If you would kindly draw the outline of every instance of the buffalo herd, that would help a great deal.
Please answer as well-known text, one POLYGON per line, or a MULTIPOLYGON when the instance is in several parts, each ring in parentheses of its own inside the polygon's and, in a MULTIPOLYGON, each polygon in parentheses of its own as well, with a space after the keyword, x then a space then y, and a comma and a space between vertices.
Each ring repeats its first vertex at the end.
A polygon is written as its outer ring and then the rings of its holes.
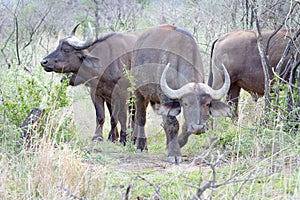
MULTIPOLYGON (((109 133, 109 140, 116 141, 119 137, 121 143, 126 144, 126 132, 128 121, 128 108, 127 101, 133 94, 134 98, 134 121, 132 137, 138 152, 147 151, 147 139, 145 131, 146 115, 146 109, 149 103, 157 114, 162 116, 163 121, 162 125, 166 135, 166 143, 169 161, 173 163, 182 163, 180 148, 186 144, 190 135, 204 133, 208 128, 206 121, 212 116, 228 116, 232 113, 234 118, 238 117, 237 105, 241 87, 253 95, 264 95, 264 78, 261 61, 257 46, 257 31, 236 31, 220 37, 212 44, 210 71, 208 83, 205 83, 204 68, 198 46, 193 36, 187 30, 171 25, 162 25, 150 28, 141 34, 112 33, 95 40, 92 29, 89 23, 89 30, 87 38, 83 41, 75 36, 77 25, 68 36, 60 40, 57 49, 41 60, 41 64, 46 72, 67 73, 69 77, 69 84, 73 86, 84 84, 90 88, 90 95, 96 111, 96 119, 97 125, 93 140, 103 140, 104 104, 106 104, 110 114, 111 129, 109 133), (177 135, 180 127, 177 117, 182 111, 184 122, 181 127, 181 134, 177 135), (134 79, 134 87, 126 74, 127 70, 134 79), (228 105, 219 100, 225 96, 228 105), (120 134, 116 128, 119 121, 121 127, 120 134), (233 112, 229 109, 232 103, 233 112)), ((291 37, 292 32, 281 30, 269 42, 269 68, 275 68, 281 57, 291 37)), ((274 31, 263 31, 262 35, 265 41, 274 31)), ((287 69, 289 63, 285 61, 283 69, 287 69)))

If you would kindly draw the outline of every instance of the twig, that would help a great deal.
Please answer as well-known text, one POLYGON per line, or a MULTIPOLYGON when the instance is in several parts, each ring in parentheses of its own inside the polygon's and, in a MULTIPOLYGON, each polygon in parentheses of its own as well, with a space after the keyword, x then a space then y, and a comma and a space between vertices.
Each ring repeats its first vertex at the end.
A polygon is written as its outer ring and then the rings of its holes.
MULTIPOLYGON (((191 200, 196 200, 201 199, 201 197, 205 190, 209 189, 210 188, 217 188, 215 182, 216 184, 216 166, 222 161, 225 154, 218 154, 217 158, 212 162, 208 161, 205 157, 203 158, 202 156, 201 160, 208 165, 209 165, 212 171, 212 179, 210 180, 200 187, 197 187, 197 189, 196 193, 192 198, 191 200)), ((208 156, 208 154, 205 155, 208 156)))
POLYGON ((289 11, 287 15, 283 21, 277 29, 268 37, 267 41, 266 50, 265 48, 266 55, 270 54, 268 53, 270 41, 280 30, 286 22, 290 17, 294 10, 297 4, 296 2, 289 11))
MULTIPOLYGON (((276 173, 277 172, 272 172, 268 174, 262 176, 250 177, 254 174, 253 170, 248 176, 248 178, 244 179, 237 179, 238 175, 240 175, 241 171, 241 170, 238 171, 232 175, 226 180, 220 183, 216 183, 216 167, 223 159, 225 155, 226 154, 218 154, 218 156, 214 159, 215 158, 211 159, 214 161, 208 161, 206 157, 208 157, 207 153, 205 157, 200 158, 203 162, 210 166, 210 167, 212 171, 212 176, 211 180, 206 181, 204 184, 199 187, 194 185, 186 184, 187 185, 191 187, 193 187, 197 189, 196 194, 190 199, 193 200, 197 200, 201 199, 201 197, 206 190, 211 189, 211 190, 216 189, 222 186, 237 183, 242 183, 239 187, 238 191, 234 194, 233 199, 239 194, 243 187, 247 182, 268 177, 276 173)), ((272 155, 271 157, 278 155, 281 152, 286 150, 286 148, 272 155)))
POLYGON ((217 184, 213 184, 214 180, 210 180, 200 187, 195 186, 190 184, 184 184, 191 187, 197 188, 197 192, 196 193, 192 198, 191 200, 196 200, 201 199, 201 195, 203 194, 205 190, 210 189, 216 189, 222 186, 231 184, 235 183, 239 183, 242 182, 242 184, 239 188, 237 192, 235 193, 233 198, 232 199, 240 192, 244 184, 250 181, 257 180, 255 179, 260 179, 268 177, 274 174, 275 172, 267 174, 268 175, 254 177, 250 178, 253 174, 253 173, 254 172, 250 173, 247 179, 242 179, 240 180, 234 179, 236 175, 233 176, 221 183, 217 184))
POLYGON ((137 178, 139 178, 143 180, 148 183, 152 188, 153 186, 153 190, 154 189, 156 194, 161 198, 159 199, 163 199, 160 193, 160 188, 162 187, 158 187, 154 184, 149 181, 145 178, 140 175, 138 175, 137 178))
MULTIPOLYGON (((14 13, 15 27, 16 41, 16 45, 15 43, 16 47, 16 51, 18 63, 18 65, 21 65, 20 55, 19 48, 19 31, 18 18, 16 14, 17 13, 14 13)), ((18 1, 18 6, 20 2, 21 1, 18 1)), ((17 7, 16 10, 17 12, 17 7)))
POLYGON ((129 195, 131 187, 131 184, 129 184, 126 189, 125 198, 125 200, 129 200, 129 195))
POLYGON ((288 43, 282 56, 276 67, 276 72, 279 73, 282 71, 282 67, 284 62, 285 61, 288 54, 290 50, 290 48, 292 44, 293 43, 294 43, 300 34, 300 29, 298 29, 294 34, 293 36, 288 43))
POLYGON ((263 39, 261 31, 260 23, 262 19, 261 20, 261 15, 260 11, 255 10, 255 18, 257 30, 257 45, 259 53, 261 60, 264 76, 264 84, 265 82, 264 89, 265 101, 264 118, 263 123, 267 125, 268 124, 268 120, 267 116, 269 115, 270 107, 271 109, 270 100, 270 82, 269 65, 269 61, 263 48, 263 39))
POLYGON ((30 45, 30 44, 33 40, 33 37, 34 35, 40 27, 47 16, 50 12, 52 8, 52 6, 50 6, 50 8, 46 11, 44 16, 42 16, 42 17, 34 29, 30 32, 29 41, 24 45, 23 50, 30 45))
POLYGON ((70 197, 72 197, 74 199, 84 200, 84 198, 82 197, 80 197, 74 194, 68 189, 62 186, 60 188, 64 191, 68 193, 70 197))
MULTIPOLYGON (((299 88, 297 85, 290 83, 279 76, 274 70, 274 68, 272 68, 273 73, 278 79, 284 83, 285 83, 293 87, 298 89, 299 90, 300 90, 300 86, 299 88)), ((300 60, 297 64, 298 66, 300 64, 300 60)))

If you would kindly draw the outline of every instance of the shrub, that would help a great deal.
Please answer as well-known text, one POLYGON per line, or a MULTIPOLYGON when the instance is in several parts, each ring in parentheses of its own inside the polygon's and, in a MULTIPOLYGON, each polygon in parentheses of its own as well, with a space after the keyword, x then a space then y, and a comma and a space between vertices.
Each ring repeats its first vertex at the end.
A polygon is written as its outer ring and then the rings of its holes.
POLYGON ((53 74, 51 79, 47 75, 40 67, 33 68, 31 72, 25 71, 19 66, 14 66, 10 69, 2 68, 0 74, 1 79, 0 88, 0 114, 1 112, 0 121, 0 129, 1 133, 0 140, 11 147, 15 147, 16 143, 23 142, 20 141, 21 131, 20 127, 27 116, 33 108, 45 109, 45 113, 41 122, 40 131, 36 130, 37 138, 46 130, 51 132, 55 130, 55 135, 48 133, 51 138, 55 138, 57 142, 70 139, 72 132, 72 117, 62 114, 64 108, 68 108, 71 104, 70 100, 67 93, 67 83, 61 83, 53 74), (47 123, 51 121, 51 126, 47 123), (64 118, 60 118, 60 116, 65 116, 64 118))

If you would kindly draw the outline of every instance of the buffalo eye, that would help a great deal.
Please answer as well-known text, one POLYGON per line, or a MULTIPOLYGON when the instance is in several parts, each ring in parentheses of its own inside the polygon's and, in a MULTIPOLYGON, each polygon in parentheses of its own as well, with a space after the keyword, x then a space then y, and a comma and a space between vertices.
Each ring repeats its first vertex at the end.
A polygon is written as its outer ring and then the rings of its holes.
POLYGON ((187 101, 183 101, 182 104, 182 106, 189 106, 189 103, 187 101))
POLYGON ((66 48, 64 48, 63 51, 65 53, 69 53, 73 50, 66 48))
POLYGON ((65 53, 69 53, 73 51, 73 48, 70 46, 66 44, 64 44, 61 46, 61 50, 65 53))

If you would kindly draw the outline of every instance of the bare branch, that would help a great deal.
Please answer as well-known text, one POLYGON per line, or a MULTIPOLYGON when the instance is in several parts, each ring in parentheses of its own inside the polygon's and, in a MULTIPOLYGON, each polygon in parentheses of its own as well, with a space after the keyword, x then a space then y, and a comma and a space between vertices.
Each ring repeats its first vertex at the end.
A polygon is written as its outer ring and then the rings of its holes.
POLYGON ((30 45, 30 44, 33 40, 33 36, 35 35, 37 31, 40 27, 44 21, 47 16, 50 12, 52 8, 52 7, 51 5, 48 9, 37 24, 35 28, 31 31, 30 32, 29 41, 24 45, 23 50, 30 45))
MULTIPOLYGON (((261 13, 256 8, 255 12, 255 16, 257 31, 258 35, 257 36, 257 42, 260 58, 261 56, 261 61, 263 69, 265 80, 264 78, 265 85, 264 89, 265 101, 265 118, 263 123, 266 124, 267 124, 268 120, 266 116, 268 116, 268 113, 270 109, 270 79, 269 70, 268 59, 263 49, 263 40, 261 32, 260 24, 261 18, 261 13)), ((257 6, 259 6, 258 4, 257 6)))
POLYGON ((126 189, 125 198, 125 200, 129 200, 129 196, 131 185, 129 184, 126 189))
MULTIPOLYGON (((276 73, 272 67, 273 74, 278 78, 278 79, 284 83, 289 85, 293 87, 298 89, 299 90, 300 90, 300 86, 299 88, 298 86, 291 83, 290 83, 284 79, 280 77, 277 73, 277 71, 276 73)), ((300 65, 300 61, 297 61, 299 62, 295 65, 298 66, 300 65)))
POLYGON ((80 197, 72 193, 72 191, 62 186, 63 187, 59 187, 64 191, 67 192, 72 199, 84 200, 84 198, 82 197, 80 197))
POLYGON ((19 65, 21 65, 21 63, 19 49, 19 32, 18 19, 16 15, 14 19, 15 21, 15 27, 16 41, 16 45, 15 43, 16 47, 16 53, 18 62, 16 63, 19 65))
POLYGON ((289 53, 291 47, 294 42, 296 41, 300 34, 300 29, 298 29, 294 34, 292 38, 288 43, 282 56, 276 67, 276 71, 275 69, 276 73, 278 73, 279 74, 282 70, 283 64, 286 59, 286 58, 289 53))
POLYGON ((139 178, 143 180, 148 183, 152 188, 153 186, 153 190, 154 189, 156 194, 162 199, 160 192, 160 187, 158 187, 154 184, 149 181, 145 178, 140 175, 138 175, 137 178, 139 178))

